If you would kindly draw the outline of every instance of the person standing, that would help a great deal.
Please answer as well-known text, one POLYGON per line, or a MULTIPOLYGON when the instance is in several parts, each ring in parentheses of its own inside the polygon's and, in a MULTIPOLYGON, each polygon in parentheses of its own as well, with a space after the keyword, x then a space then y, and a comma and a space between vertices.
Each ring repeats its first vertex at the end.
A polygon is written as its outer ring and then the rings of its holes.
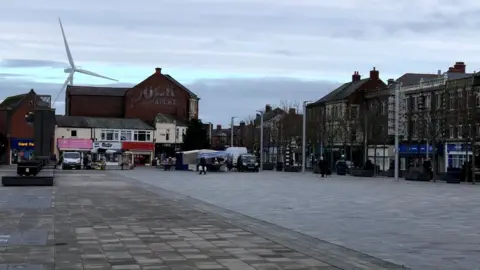
POLYGON ((201 176, 202 172, 205 176, 206 174, 206 161, 205 157, 201 157, 200 160, 200 173, 199 173, 201 176))
POLYGON ((324 160, 323 156, 321 156, 319 162, 319 168, 321 176, 321 177, 325 177, 328 173, 327 174, 328 168, 327 162, 324 160))

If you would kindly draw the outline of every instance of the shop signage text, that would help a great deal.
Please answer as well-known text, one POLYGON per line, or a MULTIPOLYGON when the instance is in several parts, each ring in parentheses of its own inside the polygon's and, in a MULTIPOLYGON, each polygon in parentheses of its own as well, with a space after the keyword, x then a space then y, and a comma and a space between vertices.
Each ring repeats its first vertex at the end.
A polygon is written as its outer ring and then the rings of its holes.
POLYGON ((90 139, 86 139, 66 138, 68 139, 63 138, 59 138, 57 141, 57 147, 61 150, 70 150, 74 149, 83 150, 88 150, 92 149, 92 140, 90 139))
POLYGON ((122 149, 122 144, 119 142, 94 142, 93 144, 93 148, 96 149, 100 148, 105 149, 113 149, 117 150, 122 149))
POLYGON ((20 147, 34 147, 34 143, 32 142, 18 142, 17 146, 18 145, 20 147))
POLYGON ((31 149, 35 147, 35 144, 33 140, 25 139, 12 139, 10 144, 10 148, 13 149, 22 149, 29 148, 31 149))

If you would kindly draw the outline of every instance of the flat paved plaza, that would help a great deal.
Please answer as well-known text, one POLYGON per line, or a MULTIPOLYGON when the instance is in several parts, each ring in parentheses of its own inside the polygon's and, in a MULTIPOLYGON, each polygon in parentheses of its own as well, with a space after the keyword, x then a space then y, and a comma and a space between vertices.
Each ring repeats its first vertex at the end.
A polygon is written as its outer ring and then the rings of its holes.
MULTIPOLYGON (((107 269, 151 269, 189 270, 194 269, 230 269, 237 270, 264 269, 400 269, 397 265, 304 235, 231 211, 134 180, 128 177, 133 176, 140 179, 159 176, 159 171, 139 169, 132 171, 58 171, 55 187, 0 187, 0 270, 107 269)), ((193 177, 180 181, 201 183, 196 175, 178 172, 167 181, 176 181, 185 177, 193 177)), ((0 174, 9 173, 0 169, 0 174)))
POLYGON ((480 269, 480 186, 468 184, 453 185, 440 182, 414 182, 404 181, 396 182, 392 179, 372 178, 360 178, 333 176, 327 179, 316 177, 310 174, 269 172, 253 173, 210 173, 203 177, 191 172, 165 172, 150 168, 138 168, 131 171, 118 171, 109 173, 138 180, 138 182, 159 187, 174 194, 178 193, 264 221, 395 263, 417 269, 480 269))

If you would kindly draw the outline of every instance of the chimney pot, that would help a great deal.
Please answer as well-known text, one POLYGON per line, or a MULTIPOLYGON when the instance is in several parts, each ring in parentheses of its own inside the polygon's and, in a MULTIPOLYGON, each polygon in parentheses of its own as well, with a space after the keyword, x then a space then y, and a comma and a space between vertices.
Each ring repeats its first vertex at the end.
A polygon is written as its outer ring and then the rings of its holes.
POLYGON ((354 71, 354 74, 352 76, 352 82, 355 82, 360 81, 361 77, 361 74, 360 76, 358 71, 354 71))
POLYGON ((221 125, 217 125, 216 128, 217 130, 221 130, 222 128, 222 126, 221 125))
POLYGON ((157 67, 156 69, 155 67, 155 72, 158 74, 162 73, 161 72, 161 68, 157 67))

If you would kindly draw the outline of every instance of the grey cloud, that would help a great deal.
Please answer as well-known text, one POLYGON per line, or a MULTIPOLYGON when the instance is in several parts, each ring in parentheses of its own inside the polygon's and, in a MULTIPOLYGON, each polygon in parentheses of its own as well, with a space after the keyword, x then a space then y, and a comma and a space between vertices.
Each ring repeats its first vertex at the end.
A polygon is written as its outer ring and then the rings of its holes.
POLYGON ((200 114, 208 121, 227 124, 231 116, 238 116, 241 120, 255 114, 255 111, 264 108, 265 104, 278 105, 283 101, 300 102, 307 100, 316 100, 338 86, 338 83, 327 81, 304 81, 295 79, 281 78, 261 78, 257 79, 223 79, 199 80, 186 86, 201 97, 200 105, 201 110, 200 114))
MULTIPOLYGON (((241 119, 245 119, 249 116, 254 115, 256 110, 264 108, 265 104, 278 105, 283 101, 294 101, 301 102, 305 100, 311 100, 318 99, 338 85, 338 83, 326 81, 305 81, 293 79, 281 78, 265 78, 261 79, 206 79, 198 81, 185 85, 200 97, 200 115, 205 122, 224 124, 228 123, 231 116, 237 116, 241 119)), ((17 79, 2 80, 0 76, 0 88, 1 92, 0 99, 10 96, 28 92, 32 88, 39 94, 52 95, 52 100, 56 96, 61 85, 52 83, 40 83, 17 79)), ((118 87, 132 86, 131 84, 111 84, 107 86, 118 87)), ((57 108, 57 113, 64 113, 64 107, 57 108)), ((57 102, 64 102, 64 96, 63 92, 57 102)))
POLYGON ((56 61, 43 60, 33 59, 4 59, 0 61, 0 67, 9 68, 34 68, 41 67, 60 68, 64 68, 68 66, 68 64, 62 62, 56 61))

